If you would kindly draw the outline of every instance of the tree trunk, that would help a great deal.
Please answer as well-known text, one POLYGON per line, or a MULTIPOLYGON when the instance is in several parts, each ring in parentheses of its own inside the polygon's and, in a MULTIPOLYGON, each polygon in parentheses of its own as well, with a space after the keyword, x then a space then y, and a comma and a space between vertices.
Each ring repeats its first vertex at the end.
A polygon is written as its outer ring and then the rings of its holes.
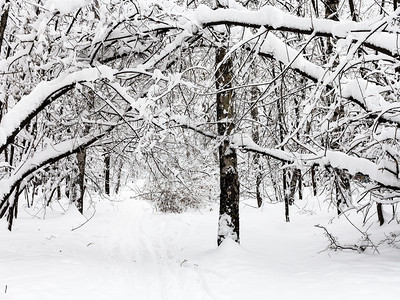
MULTIPOLYGON (((254 106, 251 111, 251 115, 256 124, 252 126, 252 137, 253 141, 257 144, 259 144, 259 138, 258 123, 257 125, 258 119, 258 108, 256 104, 256 102, 260 94, 260 90, 256 87, 251 88, 251 95, 252 105, 255 105, 254 106)), ((256 171, 256 194, 257 206, 260 208, 262 205, 262 199, 261 192, 260 188, 262 180, 262 172, 261 174, 262 167, 260 161, 260 156, 257 152, 255 155, 254 153, 254 163, 256 171)))
POLYGON ((285 168, 283 171, 283 192, 284 196, 285 212, 285 220, 286 222, 290 222, 290 217, 289 204, 290 204, 288 192, 287 183, 287 173, 285 168))
MULTIPOLYGON (((218 133, 222 140, 219 149, 220 179, 220 198, 219 221, 217 244, 220 245, 226 238, 230 238, 239 243, 240 242, 239 229, 239 183, 237 167, 237 160, 236 149, 232 147, 229 137, 234 127, 232 118, 234 116, 232 91, 223 91, 217 93, 217 109, 218 133)), ((231 57, 228 57, 216 71, 216 84, 217 90, 230 88, 232 86, 231 82, 232 78, 232 69, 233 65, 231 57)), ((227 52, 226 46, 222 46, 216 50, 216 63, 217 65, 223 61, 227 52)))
POLYGON ((303 200, 303 186, 302 173, 300 169, 298 169, 299 174, 298 183, 298 194, 299 200, 303 200))
POLYGON ((78 210, 82 215, 83 213, 83 203, 85 188, 85 175, 86 155, 86 148, 82 148, 76 154, 78 166, 78 174, 77 181, 79 189, 79 194, 76 200, 76 205, 78 210))
POLYGON ((318 19, 319 15, 318 0, 311 0, 312 5, 315 13, 315 15, 318 19))
POLYGON ((118 194, 119 192, 120 187, 121 183, 122 170, 123 166, 123 161, 121 158, 120 163, 118 169, 117 180, 115 190, 115 194, 118 194))
POLYGON ((5 0, 5 2, 2 8, 2 12, 0 20, 0 57, 2 56, 1 53, 2 46, 4 37, 5 31, 7 24, 8 17, 9 11, 9 0, 5 0))
POLYGON ((294 198, 296 191, 296 187, 298 186, 300 194, 298 195, 301 195, 301 173, 300 169, 294 169, 293 172, 290 183, 289 190, 290 191, 288 199, 289 199, 289 203, 291 206, 294 202, 294 198))
POLYGON ((78 206, 76 204, 78 196, 77 185, 76 169, 75 171, 74 169, 73 174, 69 179, 68 183, 69 183, 68 191, 67 194, 68 192, 69 201, 70 205, 73 204, 77 206, 78 210, 79 210, 78 206))
MULTIPOLYGON (((337 10, 338 8, 339 0, 327 0, 323 3, 325 3, 325 18, 330 19, 335 21, 339 21, 337 10)), ((333 52, 333 46, 332 39, 328 36, 326 46, 325 53, 326 55, 325 60, 327 63, 333 52)))
POLYGON ((343 211, 343 207, 348 205, 351 201, 350 179, 349 178, 347 174, 342 170, 334 168, 335 176, 335 180, 336 196, 337 206, 338 216, 343 211))
MULTIPOLYGON (((335 168, 333 176, 335 176, 336 205, 338 214, 342 213, 342 206, 348 204, 351 199, 350 188, 350 181, 345 171, 335 168)), ((339 0, 329 0, 325 2, 325 17, 339 22, 338 13, 339 0)), ((333 122, 337 121, 344 113, 342 104, 341 106, 337 107, 332 117, 333 122)), ((333 54, 333 49, 332 38, 327 39, 326 53, 329 58, 333 54)), ((338 149, 339 145, 337 141, 332 142, 327 139, 326 143, 329 145, 332 150, 338 149)), ((329 106, 334 102, 329 95, 327 101, 329 106)), ((335 64, 339 63, 336 60, 334 63, 335 64)), ((336 129, 334 133, 339 132, 336 129)), ((325 61, 328 62, 328 59, 325 61)))
MULTIPOLYGON (((285 120, 284 116, 283 99, 283 90, 284 86, 283 77, 281 80, 280 89, 278 93, 278 91, 275 93, 279 94, 280 99, 277 102, 278 120, 278 124, 279 136, 280 142, 283 142, 285 133, 284 126, 285 120)), ((289 195, 287 180, 287 173, 286 169, 283 169, 282 175, 283 187, 283 194, 285 206, 285 218, 286 222, 290 222, 289 209, 290 202, 289 195)), ((279 148, 284 151, 285 149, 283 145, 279 148)))
POLYGON ((315 166, 312 166, 311 169, 311 179, 312 183, 313 195, 316 196, 317 196, 317 187, 315 175, 315 166))
POLYGON ((349 0, 349 5, 351 16, 353 21, 357 21, 358 17, 357 18, 357 14, 355 10, 354 2, 353 0, 349 0))
POLYGON ((18 209, 17 210, 18 205, 19 193, 20 185, 18 185, 14 191, 14 193, 12 197, 12 203, 9 204, 8 211, 8 215, 7 219, 8 223, 8 230, 10 231, 12 230, 13 222, 14 218, 17 217, 18 209))
POLYGON ((384 223, 384 218, 383 214, 382 203, 377 203, 377 211, 378 219, 381 227, 384 223))
POLYGON ((110 162, 110 157, 109 153, 106 153, 104 158, 105 170, 105 194, 109 196, 110 194, 110 166, 111 160, 110 162))

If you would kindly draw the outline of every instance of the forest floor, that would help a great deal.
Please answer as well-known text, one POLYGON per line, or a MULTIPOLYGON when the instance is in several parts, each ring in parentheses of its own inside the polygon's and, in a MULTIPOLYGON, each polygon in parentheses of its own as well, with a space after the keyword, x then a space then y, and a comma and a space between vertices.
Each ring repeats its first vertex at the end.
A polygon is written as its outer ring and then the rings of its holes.
MULTIPOLYGON (((214 205, 200 211, 193 211, 180 214, 167 214, 155 212, 148 203, 131 197, 127 192, 116 202, 102 200, 86 212, 87 218, 94 214, 88 223, 72 231, 87 220, 73 208, 64 213, 48 209, 44 220, 42 210, 34 217, 21 207, 20 216, 16 221, 13 232, 7 231, 5 219, 0 221, 0 299, 30 300, 87 299, 263 299, 325 299, 382 299, 387 296, 397 300, 400 293, 400 250, 385 244, 379 247, 379 254, 369 247, 365 252, 325 250, 329 242, 322 229, 313 226, 317 224, 328 226, 334 236, 339 236, 342 243, 356 243, 361 234, 343 218, 335 218, 335 209, 327 210, 327 204, 316 199, 298 201, 297 206, 291 206, 291 223, 284 222, 283 204, 268 204, 257 210, 244 201, 241 205, 241 246, 228 240, 217 249, 216 242, 218 206, 214 205)), ((389 233, 400 226, 387 224, 389 233)), ((371 239, 378 243, 381 236, 372 234, 371 239)), ((369 229, 372 233, 380 228, 375 225, 369 229)))

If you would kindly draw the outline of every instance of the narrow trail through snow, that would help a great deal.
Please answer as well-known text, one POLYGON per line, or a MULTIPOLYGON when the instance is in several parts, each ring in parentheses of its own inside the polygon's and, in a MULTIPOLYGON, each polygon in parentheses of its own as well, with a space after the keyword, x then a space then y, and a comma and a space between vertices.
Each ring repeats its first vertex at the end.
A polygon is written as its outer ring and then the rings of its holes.
MULTIPOLYGON (((179 236, 180 219, 153 213, 151 207, 144 201, 136 201, 120 205, 117 210, 97 215, 89 223, 74 231, 70 230, 86 221, 74 210, 67 212, 65 216, 43 220, 25 218, 18 221, 15 231, 9 234, 5 229, 1 229, 0 264, 0 299, 164 299, 213 299, 208 294, 198 271, 195 267, 186 267, 184 259, 180 257, 179 236)), ((6 229, 5 223, 0 224, 6 229)))

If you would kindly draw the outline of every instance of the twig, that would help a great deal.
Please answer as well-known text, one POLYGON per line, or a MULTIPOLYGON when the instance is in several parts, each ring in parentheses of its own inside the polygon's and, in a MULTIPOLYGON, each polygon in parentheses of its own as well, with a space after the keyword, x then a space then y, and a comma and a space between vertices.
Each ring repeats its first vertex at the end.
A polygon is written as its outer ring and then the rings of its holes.
POLYGON ((72 231, 76 230, 80 228, 90 221, 94 216, 96 212, 96 210, 94 210, 94 212, 90 218, 85 221, 85 222, 78 226, 70 230, 72 231))
POLYGON ((314 225, 314 227, 320 228, 324 230, 325 231, 325 235, 329 240, 331 244, 327 247, 336 251, 337 250, 351 250, 356 251, 360 253, 364 251, 366 247, 364 246, 351 245, 347 245, 343 246, 338 243, 337 238, 332 235, 325 227, 318 224, 319 225, 314 225))

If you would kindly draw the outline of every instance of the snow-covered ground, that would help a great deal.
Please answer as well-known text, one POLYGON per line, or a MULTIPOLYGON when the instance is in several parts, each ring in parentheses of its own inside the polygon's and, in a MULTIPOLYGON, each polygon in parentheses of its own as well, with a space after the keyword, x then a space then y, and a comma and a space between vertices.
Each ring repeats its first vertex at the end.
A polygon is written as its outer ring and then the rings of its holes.
MULTIPOLYGON (((291 207, 291 223, 284 223, 282 204, 266 205, 260 210, 245 204, 241 205, 241 247, 227 239, 220 248, 216 247, 217 206, 198 211, 187 212, 179 215, 155 213, 149 204, 125 194, 125 201, 119 203, 103 200, 97 204, 95 216, 81 228, 70 231, 87 220, 73 208, 64 214, 48 210, 46 220, 32 217, 22 209, 13 232, 7 232, 5 220, 0 221, 0 299, 28 300, 33 299, 201 299, 365 299, 397 299, 400 294, 400 250, 386 246, 380 247, 380 255, 368 250, 363 253, 338 251, 323 251, 329 243, 322 230, 314 227, 315 223, 325 225, 335 214, 334 210, 327 212, 324 204, 299 202, 304 209, 291 207)), ((350 241, 356 240, 359 233, 347 223, 334 221, 330 228, 350 241)), ((86 216, 93 214, 94 210, 89 209, 86 216)), ((43 210, 38 215, 43 216, 43 210)))

